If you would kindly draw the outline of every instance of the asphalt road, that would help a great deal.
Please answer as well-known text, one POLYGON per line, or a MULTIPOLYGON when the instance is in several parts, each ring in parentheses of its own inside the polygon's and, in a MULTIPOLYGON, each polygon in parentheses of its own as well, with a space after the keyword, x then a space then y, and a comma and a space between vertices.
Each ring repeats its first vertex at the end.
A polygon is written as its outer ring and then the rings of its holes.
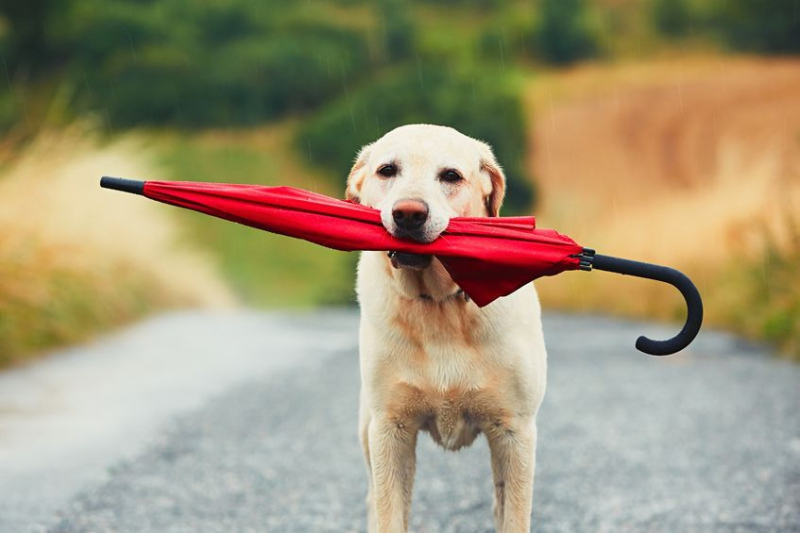
MULTIPOLYGON (((251 313, 221 315, 192 313, 164 316, 99 342, 0 377, 0 531, 315 532, 365 531, 366 475, 356 435, 358 372, 356 349, 357 316, 351 311, 284 316, 251 313)), ((666 336, 673 330, 602 318, 550 315, 544 320, 550 365, 548 393, 539 418, 539 452, 534 504, 534 531, 800 531, 800 366, 771 357, 766 349, 706 330, 686 352, 667 358, 649 358, 631 347, 638 333, 666 336)), ((417 532, 492 532, 490 471, 487 446, 480 438, 471 449, 454 454, 439 449, 425 435, 420 440, 411 529, 417 532)))

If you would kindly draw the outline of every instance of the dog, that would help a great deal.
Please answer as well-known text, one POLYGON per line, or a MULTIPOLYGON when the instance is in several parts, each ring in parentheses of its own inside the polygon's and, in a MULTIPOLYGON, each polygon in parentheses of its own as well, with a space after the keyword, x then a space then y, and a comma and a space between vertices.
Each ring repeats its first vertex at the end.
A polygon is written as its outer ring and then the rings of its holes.
MULTIPOLYGON (((489 443, 494 485, 493 513, 497 531, 505 533, 530 532, 537 435, 536 416, 546 389, 546 354, 537 295, 532 283, 482 309, 469 300, 434 256, 366 251, 358 259, 356 291, 361 311, 359 342, 361 382, 359 416, 359 434, 370 480, 367 499, 369 532, 407 532, 415 469, 415 448, 419 431, 426 431, 443 449, 457 450, 472 443, 482 432, 489 443)), ((401 126, 360 150, 347 180, 346 198, 379 210, 386 230, 396 237, 427 243, 433 241, 445 230, 451 217, 498 216, 505 192, 505 176, 488 145, 448 127, 422 124, 401 126)))

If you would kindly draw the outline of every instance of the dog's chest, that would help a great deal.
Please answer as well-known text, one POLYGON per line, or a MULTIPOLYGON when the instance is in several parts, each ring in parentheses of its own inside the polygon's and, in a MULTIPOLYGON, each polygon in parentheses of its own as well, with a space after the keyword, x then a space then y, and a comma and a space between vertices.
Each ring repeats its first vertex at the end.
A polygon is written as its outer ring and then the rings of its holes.
POLYGON ((509 360, 512 350, 501 324, 496 324, 492 315, 463 300, 439 304, 417 304, 396 310, 388 321, 391 327, 383 330, 378 343, 380 356, 375 358, 370 389, 378 403, 388 407, 389 413, 398 425, 428 431, 434 440, 447 449, 456 450, 472 443, 479 434, 505 426, 509 418, 517 379, 509 360))
POLYGON ((457 450, 472 443, 480 432, 491 428, 503 426, 508 415, 502 400, 494 390, 484 388, 468 389, 457 387, 441 391, 431 387, 412 385, 408 383, 396 383, 391 392, 392 398, 390 412, 398 426, 406 426, 428 431, 434 440, 446 449, 457 450))

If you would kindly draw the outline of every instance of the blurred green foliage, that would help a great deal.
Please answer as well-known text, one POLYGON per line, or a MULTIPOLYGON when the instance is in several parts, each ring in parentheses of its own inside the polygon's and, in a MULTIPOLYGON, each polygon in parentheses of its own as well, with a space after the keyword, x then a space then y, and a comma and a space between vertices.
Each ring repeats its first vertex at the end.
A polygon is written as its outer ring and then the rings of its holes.
MULTIPOLYGON (((410 0, 316 0, 312 2, 237 0, 0 0, 0 49, 7 84, 0 83, 0 126, 6 129, 21 117, 28 83, 53 76, 70 86, 72 112, 99 111, 113 129, 145 124, 190 127, 248 126, 292 115, 326 114, 350 93, 381 83, 395 64, 434 59, 455 77, 467 67, 476 73, 498 62, 512 69, 531 61, 562 65, 608 53, 606 42, 627 30, 618 23, 631 9, 648 12, 652 32, 679 39, 691 32, 705 32, 732 49, 770 53, 800 52, 800 8, 795 0, 647 0, 635 6, 584 0, 410 0)), ((423 107, 426 111, 441 98, 430 98, 423 107)), ((509 151, 519 151, 512 136, 509 151)), ((448 117, 447 108, 432 115, 448 117)), ((478 107, 470 112, 477 117, 483 112, 478 107)), ((498 86, 507 83, 495 76, 498 86)), ((484 115, 489 122, 493 108, 484 115)))
POLYGON ((11 90, 0 92, 0 131, 7 130, 19 120, 22 109, 21 110, 22 104, 16 91, 11 90))
MULTIPOLYGON (((13 72, 22 72, 27 64, 30 72, 57 71, 70 90, 70 107, 76 114, 99 112, 111 130, 143 125, 169 125, 188 128, 248 126, 299 115, 306 123, 298 143, 311 161, 343 181, 356 148, 398 125, 411 122, 443 123, 492 143, 509 174, 511 211, 528 211, 532 203, 531 179, 524 175, 525 125, 519 91, 512 87, 510 71, 500 72, 493 66, 497 59, 483 55, 466 40, 453 47, 438 47, 436 39, 422 38, 440 30, 426 25, 415 9, 443 5, 446 10, 458 9, 483 17, 501 9, 501 3, 485 0, 477 2, 382 0, 372 3, 336 0, 290 3, 273 0, 216 0, 200 3, 190 0, 34 0, 24 8, 5 0, 1 8, 11 23, 2 51, 15 57, 13 72)), ((14 97, 0 98, 0 124, 11 124, 17 117, 12 110, 14 97)))
POLYGON ((675 37, 684 37, 690 30, 692 17, 689 4, 687 0, 655 0, 653 5, 652 14, 656 29, 665 35, 675 37))
POLYGON ((62 16, 67 8, 67 0, 0 0, 0 13, 4 18, 5 26, 0 43, 6 77, 15 74, 25 77, 36 75, 53 65, 57 55, 55 43, 48 39, 48 29, 53 21, 62 16))
POLYGON ((534 31, 533 40, 537 55, 546 62, 557 65, 565 65, 581 60, 597 56, 600 50, 597 39, 588 23, 584 0, 540 0, 540 17, 539 22, 534 31))
MULTIPOLYGON (((118 265, 105 265, 91 277, 64 269, 53 272, 48 276, 35 278, 36 290, 47 297, 32 297, 0 293, 0 368, 19 363, 43 350, 87 340, 93 336, 161 309, 181 306, 187 303, 173 300, 163 287, 154 287, 150 279, 118 265)), ((0 265, 3 275, 19 277, 19 272, 8 272, 10 265, 0 265)))
POLYGON ((418 63, 400 67, 388 75, 328 107, 303 125, 297 139, 298 148, 306 154, 311 161, 334 170, 341 176, 347 176, 355 154, 354 147, 359 147, 378 138, 386 131, 407 123, 429 123, 449 125, 468 135, 484 140, 493 146, 497 157, 505 169, 508 182, 507 211, 518 213, 529 210, 532 200, 530 181, 524 175, 523 164, 526 136, 524 113, 519 98, 509 84, 499 84, 476 70, 456 71, 447 69, 439 65, 418 63))
POLYGON ((772 233, 765 230, 766 244, 762 253, 756 260, 732 267, 722 283, 731 287, 730 292, 740 300, 727 307, 727 323, 733 325, 737 331, 756 339, 764 339, 778 345, 787 356, 800 362, 800 285, 797 281, 797 266, 800 261, 800 226, 792 214, 786 213, 785 224, 789 231, 789 243, 780 243, 772 233))
POLYGON ((729 50, 766 54, 790 54, 800 52, 800 4, 795 0, 653 0, 651 11, 653 24, 656 31, 669 38, 681 38, 702 35, 717 41, 729 50))
POLYGON ((716 9, 712 16, 712 25, 720 32, 730 49, 771 54, 784 54, 800 52, 800 4, 795 0, 717 0, 716 9))
POLYGON ((416 30, 404 0, 379 0, 377 4, 378 8, 378 31, 380 35, 384 56, 390 61, 407 59, 413 55, 415 47, 414 42, 416 30))
POLYGON ((114 126, 169 123, 184 126, 225 126, 248 125, 311 109, 342 93, 348 81, 365 70, 367 51, 364 37, 355 32, 307 17, 277 19, 261 4, 240 0, 199 4, 186 0, 142 3, 125 0, 85 0, 76 3, 60 37, 72 58, 73 76, 83 76, 86 87, 78 103, 86 108, 99 108, 107 111, 114 126))
MULTIPOLYGON (((357 254, 348 254, 314 245, 304 241, 257 230, 237 224, 225 223, 215 218, 185 210, 175 210, 174 216, 179 217, 188 237, 202 236, 202 243, 217 254, 220 269, 240 300, 249 305, 272 307, 297 307, 332 304, 352 304, 354 300, 354 276, 357 254)), ((189 181, 253 183, 273 186, 289 184, 319 190, 320 186, 295 181, 300 173, 289 160, 274 157, 274 152, 290 141, 281 139, 276 146, 254 146, 253 140, 243 139, 234 143, 200 141, 190 135, 180 134, 159 139, 161 163, 175 179, 189 181)), ((336 195, 338 191, 326 191, 336 195)))

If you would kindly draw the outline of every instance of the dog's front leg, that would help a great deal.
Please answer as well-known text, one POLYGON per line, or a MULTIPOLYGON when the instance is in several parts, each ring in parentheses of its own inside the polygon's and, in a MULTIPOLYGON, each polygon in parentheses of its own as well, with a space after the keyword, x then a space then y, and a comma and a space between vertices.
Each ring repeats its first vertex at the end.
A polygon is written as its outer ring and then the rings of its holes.
POLYGON ((372 417, 369 423, 368 435, 372 480, 372 502, 377 531, 372 533, 401 533, 407 531, 415 469, 415 451, 417 436, 417 429, 384 415, 379 414, 372 417))
POLYGON ((509 424, 497 425, 486 432, 490 448, 495 491, 494 498, 494 515, 497 533, 528 533, 530 529, 535 463, 536 440, 537 436, 535 418, 521 418, 509 424))

